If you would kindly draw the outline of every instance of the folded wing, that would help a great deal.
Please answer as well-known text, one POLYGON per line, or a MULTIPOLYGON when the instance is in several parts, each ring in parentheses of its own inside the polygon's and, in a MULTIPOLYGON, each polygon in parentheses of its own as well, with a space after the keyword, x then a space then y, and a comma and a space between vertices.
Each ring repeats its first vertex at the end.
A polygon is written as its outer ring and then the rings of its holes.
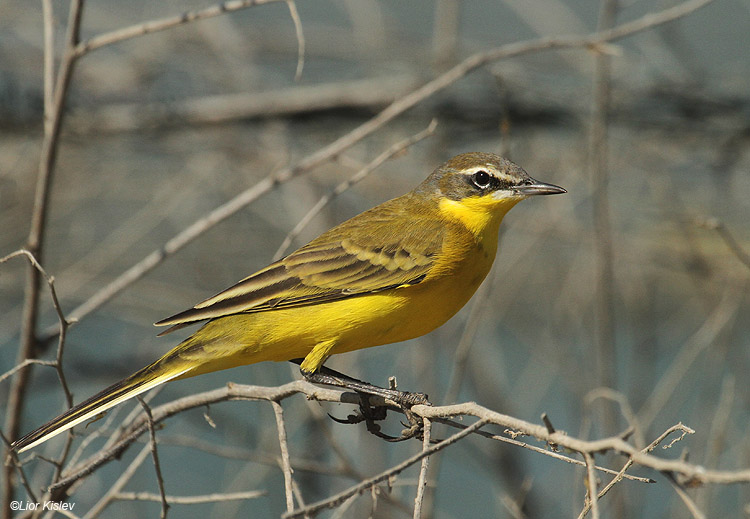
POLYGON ((322 303, 417 284, 427 276, 442 245, 444 229, 440 223, 417 217, 412 219, 405 225, 390 208, 390 204, 384 204, 343 223, 281 260, 242 280, 233 286, 183 312, 158 322, 156 326, 170 326, 162 335, 195 322, 240 313, 256 312, 322 303), (401 223, 397 226, 388 225, 395 220, 401 223))

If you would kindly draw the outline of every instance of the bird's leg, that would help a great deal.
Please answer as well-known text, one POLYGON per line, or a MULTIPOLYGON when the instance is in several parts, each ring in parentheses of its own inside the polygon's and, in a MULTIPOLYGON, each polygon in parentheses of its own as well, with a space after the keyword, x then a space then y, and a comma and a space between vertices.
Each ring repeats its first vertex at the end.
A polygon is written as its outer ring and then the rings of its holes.
MULTIPOLYGON (((377 386, 354 378, 324 366, 321 366, 317 371, 311 372, 300 369, 301 374, 310 383, 326 385, 348 389, 360 393, 377 396, 390 400, 403 407, 408 407, 421 404, 430 405, 427 395, 423 393, 415 393, 377 386)), ((290 362, 297 364, 301 364, 303 359, 292 359, 290 362)))
MULTIPOLYGON (((426 394, 401 391, 394 388, 384 388, 354 378, 326 367, 322 365, 316 372, 310 372, 300 369, 301 373, 308 382, 348 389, 360 394, 360 415, 350 415, 345 421, 332 417, 336 422, 353 424, 365 421, 369 432, 388 441, 400 441, 414 437, 421 437, 422 421, 411 412, 410 408, 414 405, 422 404, 431 405, 426 394), (405 429, 400 437, 389 436, 380 431, 380 426, 374 421, 386 419, 387 406, 381 405, 371 405, 366 395, 380 396, 393 402, 399 406, 409 421, 408 429, 405 429)), ((290 361, 300 365, 303 359, 294 359, 290 361)))

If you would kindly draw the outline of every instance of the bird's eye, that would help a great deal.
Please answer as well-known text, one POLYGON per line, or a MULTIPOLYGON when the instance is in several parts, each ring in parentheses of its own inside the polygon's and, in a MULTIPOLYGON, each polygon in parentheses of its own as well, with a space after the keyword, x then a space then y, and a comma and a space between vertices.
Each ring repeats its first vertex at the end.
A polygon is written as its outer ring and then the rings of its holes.
POLYGON ((476 172, 472 175, 472 181, 474 185, 482 189, 486 188, 490 185, 491 178, 490 174, 485 171, 481 170, 476 172))

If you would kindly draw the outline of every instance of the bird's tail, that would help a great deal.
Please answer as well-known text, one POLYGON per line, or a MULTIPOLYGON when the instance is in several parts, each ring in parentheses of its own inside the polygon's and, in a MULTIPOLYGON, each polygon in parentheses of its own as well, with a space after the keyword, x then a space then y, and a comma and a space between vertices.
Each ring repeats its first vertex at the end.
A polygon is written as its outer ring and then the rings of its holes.
POLYGON ((20 452, 27 450, 93 417, 126 400, 142 393, 156 386, 186 374, 193 368, 182 363, 165 362, 169 354, 163 358, 105 389, 99 393, 77 405, 35 430, 13 442, 11 448, 20 452))

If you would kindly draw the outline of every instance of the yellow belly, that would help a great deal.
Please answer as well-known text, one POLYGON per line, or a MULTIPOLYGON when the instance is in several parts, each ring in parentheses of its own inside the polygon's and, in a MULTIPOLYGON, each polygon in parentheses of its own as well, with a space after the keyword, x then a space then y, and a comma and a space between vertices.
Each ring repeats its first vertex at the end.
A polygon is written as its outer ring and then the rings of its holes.
POLYGON ((309 370, 317 370, 329 355, 411 339, 428 333, 441 325, 456 313, 471 298, 491 267, 495 254, 496 240, 490 240, 491 249, 464 243, 458 249, 462 254, 444 255, 451 260, 443 265, 438 262, 430 276, 418 284, 321 304, 245 314, 237 314, 212 320, 165 357, 176 354, 184 362, 195 367, 187 376, 268 360, 283 361, 298 358, 306 358, 302 368, 309 370))

